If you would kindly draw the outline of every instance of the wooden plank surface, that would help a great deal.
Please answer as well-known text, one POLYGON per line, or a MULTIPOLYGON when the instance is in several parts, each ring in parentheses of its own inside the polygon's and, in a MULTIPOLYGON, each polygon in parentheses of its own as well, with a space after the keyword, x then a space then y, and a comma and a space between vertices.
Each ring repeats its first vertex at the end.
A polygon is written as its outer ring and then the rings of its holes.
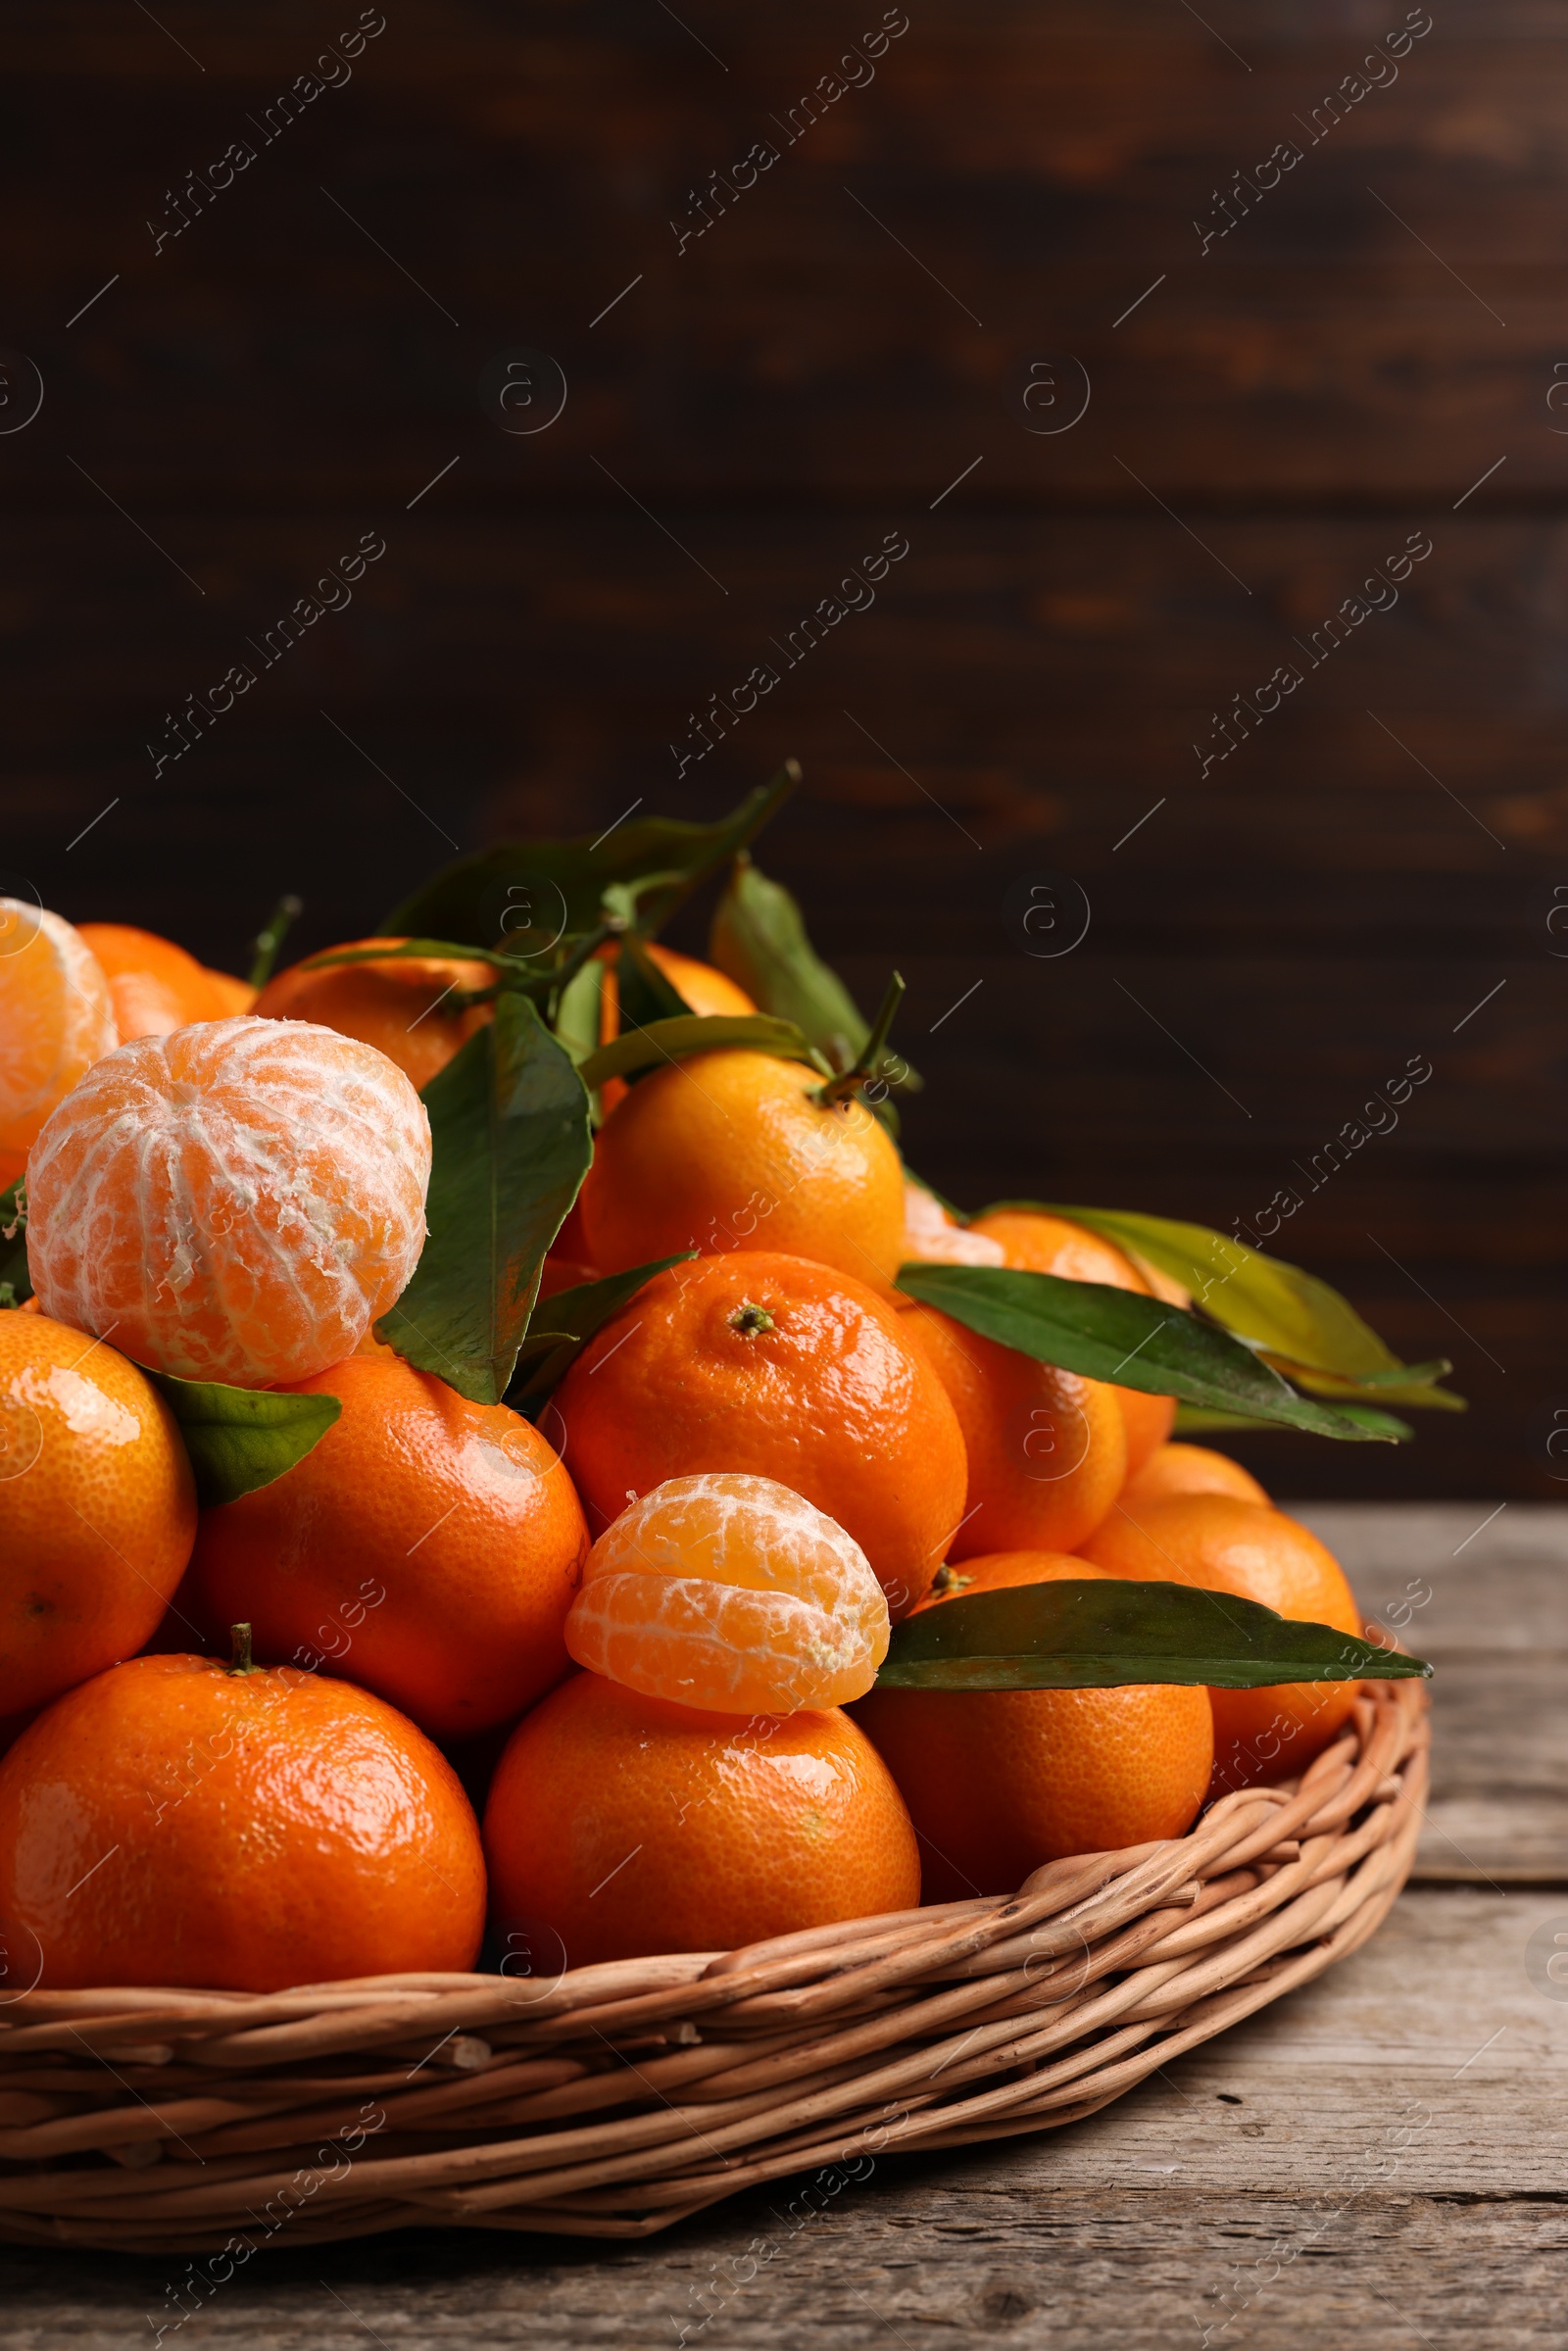
MULTIPOLYGON (((1251 2351, 1338 2351, 1348 2338, 1468 2351, 1477 2342, 1557 2346, 1562 2338, 1564 2093, 1568 2093, 1568 1998, 1543 1973, 1553 1934, 1568 1935, 1568 1774, 1562 1726, 1568 1690, 1568 1513, 1511 1504, 1487 1527, 1470 1507, 1312 1506, 1306 1514, 1345 1558, 1368 1608, 1412 1608, 1405 1639, 1440 1663, 1432 1827, 1414 1884, 1375 1940, 1335 1971, 1182 2060, 1084 2125, 944 2157, 879 2161, 869 2177, 784 2181, 635 2247, 414 2233, 351 2246, 278 2251, 237 2274, 167 2339, 274 2351, 350 2351, 368 2336, 384 2349, 764 2344, 786 2351, 868 2351, 879 2343, 1069 2342, 1085 2351, 1164 2351, 1187 2340, 1251 2351)), ((185 2264, 0 2249, 0 2306, 17 2351, 119 2351, 177 2318, 185 2264)))

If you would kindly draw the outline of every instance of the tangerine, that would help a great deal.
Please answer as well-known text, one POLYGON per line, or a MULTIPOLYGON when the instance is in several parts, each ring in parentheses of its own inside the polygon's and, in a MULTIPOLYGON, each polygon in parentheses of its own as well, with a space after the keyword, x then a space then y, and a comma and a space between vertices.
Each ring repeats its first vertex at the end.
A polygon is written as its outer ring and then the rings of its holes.
POLYGON ((190 1556, 197 1515, 191 1467, 172 1413, 144 1373, 115 1348, 38 1313, 0 1312, 0 1718, 37 1706, 138 1650, 154 1633, 190 1556))
MULTIPOLYGON (((875 1690, 854 1712, 890 1767, 920 1837, 926 1900, 1013 1892, 1044 1862, 1184 1835, 1205 1798, 1213 1761, 1214 1728, 1207 1690, 1200 1687, 1132 1684, 1118 1687, 1026 1690, 875 1690)), ((929 1608, 965 1593, 1065 1579, 1111 1580, 1103 1571, 1056 1551, 1027 1551, 973 1558, 922 1606, 929 1608)))
MULTIPOLYGON (((318 955, 276 973, 258 994, 253 1008, 259 1017, 318 1023, 375 1048, 397 1064, 420 1092, 493 1013, 490 1004, 466 1005, 464 994, 493 986, 495 970, 483 962, 434 956, 376 959, 361 963, 321 965, 318 955)), ((405 946, 402 937, 371 937, 318 952, 322 955, 405 946)))
POLYGON ((862 1101, 822 1102, 823 1079, 808 1066, 756 1052, 719 1049, 656 1069, 633 1085, 604 1121, 578 1203, 587 1259, 611 1273, 693 1249, 707 1255, 756 1249, 812 1258, 889 1294, 904 1252, 904 1185, 899 1155, 885 1131, 862 1101))
POLYGON ((205 968, 181 947, 155 934, 129 925, 90 922, 77 927, 108 978, 120 1043, 148 1035, 164 1035, 191 1023, 225 1017, 231 1007, 205 968))
POLYGON ((501 1757, 485 1808, 484 1837, 496 1916, 503 1925, 559 1937, 567 1967, 655 1953, 726 1950, 815 1926, 916 1905, 921 1882, 914 1832, 892 1777, 864 1734, 837 1709, 741 1720, 643 1695, 590 1672, 569 1679, 521 1721, 501 1757))
POLYGON ((959 1524, 949 1546, 949 1557, 957 1560, 1006 1549, 1070 1549, 1092 1532, 1111 1506, 1125 1479, 1126 1430, 1114 1390, 1042 1362, 969 1330, 939 1310, 910 1302, 898 1318, 935 1369, 957 1416, 967 1457, 967 1489, 959 1524))
MULTIPOLYGON (((1113 1574, 1136 1581, 1174 1581, 1252 1599, 1293 1620, 1325 1624, 1345 1634, 1361 1635, 1363 1620, 1343 1570, 1324 1544, 1304 1527, 1276 1509, 1226 1494, 1190 1492, 1148 1502, 1122 1502, 1083 1547, 1085 1555, 1113 1574)), ((1328 1681, 1245 1690, 1210 1690, 1215 1725, 1215 1790, 1297 1774, 1331 1740, 1352 1708, 1360 1685, 1355 1681, 1328 1681)))
POLYGON ((237 1671, 208 1657, 172 1654, 132 1658, 57 1699, 0 1760, 0 1906, 17 1974, 33 1951, 45 1986, 136 1984, 268 1990, 366 1975, 471 1968, 480 1943, 486 1882, 477 1823, 452 1768, 423 1735, 375 1695, 289 1668, 237 1671))
POLYGON ((906 1258, 923 1261, 1002 1266, 1007 1261, 1002 1243, 956 1221, 926 1187, 906 1177, 905 1184, 905 1253, 906 1258))
POLYGON ((1226 1455, 1206 1447, 1185 1443, 1168 1443, 1159 1446, 1128 1481, 1120 1498, 1129 1502, 1148 1502, 1189 1493, 1217 1493, 1268 1506, 1270 1498, 1263 1488, 1242 1465, 1226 1455))
POLYGON ((566 1622, 565 1644, 577 1663, 636 1690, 705 1710, 740 1714, 777 1714, 840 1705, 869 1690, 889 1642, 888 1604, 861 1548, 827 1515, 774 1480, 731 1473, 671 1478, 626 1507, 594 1544, 566 1622))
POLYGON ((965 1452, 957 1422, 940 1381, 895 1312, 862 1284, 811 1260, 760 1251, 700 1259, 657 1275, 579 1355, 556 1395, 548 1420, 597 1533, 616 1518, 627 1500, 674 1478, 709 1472, 738 1472, 777 1481, 828 1515, 863 1550, 896 1617, 927 1591, 964 1508, 965 1452))
MULTIPOLYGON (((1121 1249, 1087 1228, 1043 1211, 997 1209, 976 1218, 968 1231, 1000 1244, 1009 1266, 1156 1296, 1153 1285, 1121 1249)), ((1128 1475, 1132 1476, 1168 1437, 1175 1419, 1176 1398, 1124 1387, 1114 1388, 1126 1427, 1128 1475)))
POLYGON ((93 1064, 116 1047, 118 1040, 109 981, 79 933, 58 915, 10 898, 0 898, 0 1180, 9 1185, 23 1170, 29 1150, 50 1113, 93 1064))
POLYGON ((589 1544, 580 1504, 556 1452, 531 1424, 506 1406, 475 1403, 391 1353, 355 1356, 285 1388, 286 1394, 337 1396, 342 1414, 306 1455, 281 1477, 201 1516, 189 1583, 199 1613, 215 1626, 249 1619, 259 1656, 312 1666, 318 1662, 384 1697, 434 1737, 466 1737, 516 1716, 570 1670, 562 1632, 589 1544))
POLYGON ((406 1076, 374 1049, 321 1027, 244 1016, 137 1040, 101 1059, 50 1117, 29 1156, 28 1267, 45 1314, 108 1337, 137 1360, 182 1377, 257 1387, 303 1377, 344 1358, 407 1285, 422 1248, 431 1147, 427 1114, 406 1076))

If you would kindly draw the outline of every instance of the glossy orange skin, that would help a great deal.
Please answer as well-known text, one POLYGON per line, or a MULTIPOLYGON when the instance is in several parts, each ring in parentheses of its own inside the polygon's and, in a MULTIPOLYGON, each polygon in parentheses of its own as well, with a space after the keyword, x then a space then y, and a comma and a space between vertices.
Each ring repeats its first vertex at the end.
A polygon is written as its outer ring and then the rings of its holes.
POLYGON ((219 1008, 212 1016, 223 1018, 241 1015, 252 1011, 259 992, 249 981, 212 967, 203 967, 205 976, 213 990, 219 1008))
MULTIPOLYGON (((647 953, 661 972, 673 984, 692 1012, 705 1016, 753 1014, 758 1008, 748 994, 718 968, 653 942, 644 942, 647 953)), ((616 948, 610 946, 600 950, 600 959, 607 964, 602 983, 600 1001, 600 1043, 608 1043, 619 1033, 618 981, 615 965, 616 948)), ((602 1090, 601 1102, 605 1116, 630 1091, 625 1080, 610 1079, 602 1090)))
POLYGON ((1004 1550, 1072 1549, 1099 1525, 1124 1482, 1127 1439, 1114 1390, 1035 1360, 977 1334, 937 1310, 912 1303, 900 1310, 900 1322, 932 1363, 955 1408, 967 1452, 968 1476, 961 1525, 948 1547, 953 1561, 1004 1550))
POLYGON ((1270 1498, 1263 1488, 1240 1463, 1208 1447, 1185 1443, 1163 1444, 1134 1475, 1130 1475, 1121 1498, 1128 1503, 1161 1500, 1180 1494, 1216 1493, 1269 1506, 1270 1498))
POLYGON ((384 1696, 434 1737, 466 1737, 519 1714, 569 1670, 562 1633, 589 1543, 582 1509, 554 1448, 509 1407, 477 1405, 394 1355, 353 1356, 284 1392, 337 1396, 342 1415, 305 1458, 274 1482, 202 1515, 189 1583, 202 1619, 213 1628, 248 1620, 259 1659, 322 1666, 384 1696))
POLYGON ((135 1652, 154 1632, 189 1559, 196 1524, 196 1502, 189 1461, 168 1405, 140 1369, 109 1346, 38 1313, 0 1312, 0 1719, 42 1703, 135 1652))
POLYGON ((776 1480, 826 1512, 860 1544, 897 1619, 928 1590, 964 1507, 965 1455, 957 1421, 940 1382, 895 1313, 866 1287, 807 1259, 755 1251, 700 1260, 654 1277, 628 1308, 600 1332, 569 1370, 541 1425, 563 1451, 597 1535, 624 1506, 629 1489, 643 1494, 672 1476, 735 1470, 776 1480), (748 1335, 734 1320, 749 1305, 767 1314, 772 1327, 748 1335))
MULTIPOLYGON (((1052 1860, 1182 1835, 1192 1825, 1209 1786, 1215 1740, 1208 1692, 1200 1687, 1131 1685, 1084 1690, 967 1691, 876 1690, 852 1710, 892 1770, 920 1837, 925 1899, 934 1901, 1015 1891, 1033 1870, 1052 1860)), ((1056 1580, 1111 1580, 1083 1560, 1054 1551, 1024 1551, 965 1561, 954 1588, 924 1603, 929 1608, 970 1592, 1056 1580)))
POLYGON ((792 1253, 829 1264, 889 1296, 904 1250, 903 1170, 895 1146, 862 1102, 825 1107, 812 1099, 824 1080, 808 1066, 753 1052, 722 1051, 705 1053, 652 1072, 632 1086, 602 1126, 579 1201, 582 1231, 590 1262, 613 1272, 693 1248, 706 1254, 750 1250, 792 1253))
MULTIPOLYGON (((242 1007, 230 1004, 211 974, 183 949, 163 937, 132 926, 109 923, 84 923, 77 927, 108 978, 121 1044, 145 1035, 164 1035, 192 1022, 221 1018, 242 1007)), ((230 981, 230 990, 242 984, 230 981)))
MULTIPOLYGON (((420 1091, 494 1013, 490 1004, 463 1008, 454 1003, 460 993, 491 987, 495 972, 486 964, 455 958, 420 957, 311 968, 309 959, 277 972, 261 991, 252 1007, 257 1016, 317 1022, 377 1048, 396 1063, 420 1091)), ((405 944, 399 937, 374 937, 343 943, 324 954, 405 944)))
POLYGON ((916 1906, 920 1897, 919 1854, 904 1802, 868 1739, 838 1709, 751 1719, 702 1712, 637 1693, 592 1674, 577 1674, 517 1726, 495 1773, 483 1821, 494 1915, 503 1928, 544 1934, 558 1966, 571 1967, 659 1952, 726 1950, 817 1925, 916 1906))
MULTIPOLYGON (((1177 1581, 1256 1600, 1292 1620, 1322 1623, 1348 1634, 1362 1634, 1362 1616, 1343 1571, 1328 1549, 1304 1527, 1277 1510, 1226 1494, 1191 1493, 1146 1503, 1123 1499, 1101 1529, 1082 1545, 1085 1555, 1111 1573, 1136 1581, 1177 1581)), ((1215 1734, 1215 1791, 1297 1775, 1332 1739, 1351 1710, 1359 1684, 1351 1681, 1285 1685, 1250 1690, 1211 1690, 1215 1734)))
MULTIPOLYGON (((974 1219, 968 1230, 995 1240, 1004 1248, 1008 1265, 1153 1296, 1152 1286, 1122 1250, 1088 1229, 1040 1211, 998 1210, 974 1219)), ((1132 1476, 1170 1435, 1176 1412, 1176 1399, 1119 1386, 1113 1390, 1121 1408, 1126 1431, 1128 1476, 1132 1476)))
POLYGON ((450 1765, 413 1725, 367 1691, 291 1669, 235 1675, 212 1658, 165 1654, 131 1659, 57 1700, 0 1760, 0 1903, 15 1975, 41 1963, 43 1986, 138 1984, 269 1990, 369 1974, 470 1968, 483 1931, 485 1880, 477 1823, 450 1765))

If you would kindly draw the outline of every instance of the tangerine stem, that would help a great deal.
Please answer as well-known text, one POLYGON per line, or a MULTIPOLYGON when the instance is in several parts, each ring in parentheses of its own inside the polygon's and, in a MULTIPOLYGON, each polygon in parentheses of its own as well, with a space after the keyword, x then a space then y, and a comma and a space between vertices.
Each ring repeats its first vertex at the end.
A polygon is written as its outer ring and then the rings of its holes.
POLYGON ((254 958, 249 975, 249 984, 258 990, 264 988, 271 977, 279 952, 290 928, 303 910, 303 903, 297 895, 285 894, 277 903, 268 922, 253 942, 254 958))
POLYGON ((889 1032, 906 991, 906 983, 896 969, 892 974, 871 1029, 852 1069, 830 1080, 815 1093, 815 1100, 825 1106, 833 1106, 864 1088, 878 1077, 889 1032))
POLYGON ((230 1626, 231 1659, 226 1671, 232 1675, 247 1675, 258 1670, 253 1662, 252 1645, 252 1626, 248 1623, 239 1623, 230 1626))

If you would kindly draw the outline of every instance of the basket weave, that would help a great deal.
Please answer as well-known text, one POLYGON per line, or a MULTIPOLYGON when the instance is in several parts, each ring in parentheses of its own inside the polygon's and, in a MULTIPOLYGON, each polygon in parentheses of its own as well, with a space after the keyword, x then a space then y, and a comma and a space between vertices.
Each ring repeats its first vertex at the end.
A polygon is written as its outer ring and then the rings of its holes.
POLYGON ((1222 1797, 1186 1837, 1047 1865, 1015 1896, 963 1901, 809 1931, 731 1953, 685 1954, 584 1967, 550 1983, 492 1976, 390 1976, 264 1995, 128 1989, 27 1992, 0 2009, 0 2238, 202 2255, 215 2280, 265 2243, 304 2243, 421 2225, 638 2237, 769 2178, 868 2155, 951 2147, 1073 2122, 1357 1947, 1381 1923, 1408 1874, 1422 1816, 1430 1727, 1423 1689, 1400 1682, 1367 1685, 1342 1737, 1295 1783, 1222 1797))

